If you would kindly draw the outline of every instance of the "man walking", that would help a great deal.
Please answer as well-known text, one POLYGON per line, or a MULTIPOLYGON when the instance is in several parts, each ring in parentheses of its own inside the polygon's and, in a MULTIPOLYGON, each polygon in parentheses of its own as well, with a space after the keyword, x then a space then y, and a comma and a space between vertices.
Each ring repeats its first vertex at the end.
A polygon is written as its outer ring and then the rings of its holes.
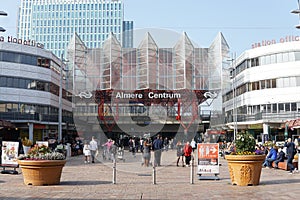
POLYGON ((156 166, 160 166, 161 164, 161 156, 163 144, 162 138, 161 140, 160 135, 158 135, 156 139, 155 139, 153 143, 154 157, 154 165, 156 166))
POLYGON ((293 165, 293 161, 295 153, 295 145, 292 141, 291 138, 287 138, 289 139, 287 140, 284 146, 288 148, 286 149, 287 157, 287 164, 290 170, 290 171, 288 172, 292 174, 294 170, 295 169, 293 165))
POLYGON ((95 156, 98 149, 97 141, 96 141, 94 136, 92 136, 92 140, 90 142, 89 146, 91 154, 91 157, 92 163, 95 163, 95 156))

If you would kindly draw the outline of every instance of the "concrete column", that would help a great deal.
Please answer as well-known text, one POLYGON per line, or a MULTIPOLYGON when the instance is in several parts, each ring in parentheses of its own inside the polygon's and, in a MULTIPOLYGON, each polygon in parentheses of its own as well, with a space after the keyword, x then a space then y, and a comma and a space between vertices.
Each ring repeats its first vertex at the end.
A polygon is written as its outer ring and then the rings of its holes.
POLYGON ((33 123, 28 123, 29 129, 29 138, 32 142, 33 140, 33 123))

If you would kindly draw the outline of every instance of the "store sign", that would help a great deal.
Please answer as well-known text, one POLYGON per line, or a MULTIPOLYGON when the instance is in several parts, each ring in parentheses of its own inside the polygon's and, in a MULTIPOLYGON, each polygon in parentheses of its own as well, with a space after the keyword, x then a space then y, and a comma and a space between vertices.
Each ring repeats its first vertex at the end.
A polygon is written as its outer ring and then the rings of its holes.
POLYGON ((5 37, 4 36, 0 36, 0 42, 6 42, 10 43, 21 44, 23 45, 36 47, 44 49, 42 48, 44 48, 44 44, 36 42, 35 40, 24 40, 12 37, 13 36, 8 36, 5 41, 5 37))
POLYGON ((288 35, 290 36, 286 36, 281 38, 277 41, 276 39, 267 40, 263 40, 260 42, 254 43, 252 44, 252 48, 256 48, 259 47, 272 45, 278 43, 284 43, 289 42, 300 41, 300 36, 294 36, 288 35))

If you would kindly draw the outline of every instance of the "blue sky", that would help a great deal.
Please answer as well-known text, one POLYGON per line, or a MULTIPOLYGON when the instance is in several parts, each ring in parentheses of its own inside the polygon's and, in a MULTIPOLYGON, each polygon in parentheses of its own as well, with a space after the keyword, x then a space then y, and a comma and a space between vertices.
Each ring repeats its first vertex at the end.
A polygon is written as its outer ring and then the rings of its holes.
MULTIPOLYGON (((253 0, 249 1, 235 0, 184 0, 124 0, 125 4, 125 20, 134 20, 134 28, 162 28, 174 30, 180 33, 185 31, 192 40, 202 47, 208 47, 216 36, 218 32, 222 32, 230 47, 231 51, 237 53, 237 55, 250 48, 252 44, 264 40, 277 40, 288 35, 300 35, 300 30, 296 29, 295 25, 299 23, 299 16, 290 13, 290 11, 297 8, 297 0, 253 0)), ((8 31, 0 34, 5 36, 9 35, 16 36, 17 9, 20 4, 20 0, 1 0, 2 4, 0 10, 4 11, 8 13, 8 17, 0 16, 0 25, 8 31)))

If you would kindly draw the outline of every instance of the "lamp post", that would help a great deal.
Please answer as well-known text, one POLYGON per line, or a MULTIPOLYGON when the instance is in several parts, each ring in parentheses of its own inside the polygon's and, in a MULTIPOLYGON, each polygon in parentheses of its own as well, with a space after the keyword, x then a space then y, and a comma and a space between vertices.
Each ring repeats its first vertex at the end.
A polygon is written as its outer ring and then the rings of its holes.
MULTIPOLYGON (((0 16, 7 16, 7 13, 3 11, 0 11, 0 16)), ((0 32, 5 32, 6 30, 2 27, 0 27, 0 32)))
MULTIPOLYGON (((299 0, 296 2, 298 2, 297 5, 298 3, 298 8, 294 10, 291 11, 291 13, 299 15, 299 20, 300 18, 300 4, 299 0)), ((300 24, 299 24, 295 26, 297 29, 300 29, 300 24)))
POLYGON ((233 121, 234 129, 233 127, 234 134, 234 138, 233 140, 235 141, 237 133, 237 118, 236 101, 236 82, 235 84, 236 80, 236 70, 234 64, 235 58, 231 58, 233 59, 226 60, 231 62, 231 67, 229 68, 233 71, 230 72, 235 72, 231 74, 232 80, 232 97, 233 107, 232 111, 233 117, 233 121))
POLYGON ((63 73, 64 69, 63 68, 65 64, 64 62, 68 62, 68 61, 64 59, 63 54, 61 54, 61 62, 60 71, 59 69, 60 73, 59 94, 59 104, 58 121, 58 140, 61 141, 62 141, 62 97, 63 93, 62 95, 63 85, 63 73))

